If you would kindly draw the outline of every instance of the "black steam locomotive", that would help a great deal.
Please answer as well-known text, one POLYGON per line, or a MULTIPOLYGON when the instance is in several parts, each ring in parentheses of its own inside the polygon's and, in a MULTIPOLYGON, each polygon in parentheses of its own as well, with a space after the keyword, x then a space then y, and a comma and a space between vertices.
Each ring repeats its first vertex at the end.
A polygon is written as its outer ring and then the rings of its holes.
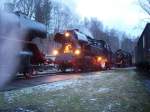
POLYGON ((145 70, 150 70, 150 37, 149 39, 150 33, 150 23, 148 23, 145 28, 139 39, 135 48, 135 63, 137 67, 137 68, 145 70))
POLYGON ((96 40, 84 34, 77 29, 73 29, 75 30, 68 30, 62 33, 57 33, 55 36, 54 40, 62 45, 61 46, 61 47, 57 49, 56 49, 52 52, 56 55, 55 64, 57 65, 58 69, 64 72, 68 69, 71 69, 76 72, 81 71, 101 70, 104 69, 111 68, 111 50, 109 46, 105 41, 101 40, 96 40))
MULTIPOLYGON (((46 59, 44 58, 44 54, 40 51, 36 44, 31 41, 35 38, 39 38, 43 39, 46 38, 47 34, 46 30, 46 26, 38 22, 33 21, 29 19, 24 15, 18 12, 14 12, 16 13, 6 13, 0 14, 0 21, 1 29, 0 39, 4 41, 11 41, 11 43, 15 43, 16 45, 20 45, 20 49, 16 50, 16 55, 18 60, 19 58, 19 63, 15 72, 23 73, 25 77, 30 77, 36 68, 35 66, 41 64, 45 63, 46 59), (15 33, 12 33, 14 29, 15 33), (9 37, 7 36, 9 33, 9 37), (12 18, 9 18, 10 17, 12 18)), ((14 50, 15 52, 15 49, 14 50)))
POLYGON ((130 53, 126 52, 121 49, 120 49, 116 51, 114 56, 115 58, 114 62, 115 60, 115 63, 114 63, 116 67, 128 67, 132 65, 132 55, 130 53))

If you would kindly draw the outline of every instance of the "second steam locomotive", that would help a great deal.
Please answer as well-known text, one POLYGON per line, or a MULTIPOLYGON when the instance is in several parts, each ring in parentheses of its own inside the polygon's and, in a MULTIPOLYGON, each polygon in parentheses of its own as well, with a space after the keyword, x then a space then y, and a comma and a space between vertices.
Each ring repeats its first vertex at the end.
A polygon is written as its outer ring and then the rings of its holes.
POLYGON ((115 67, 128 67, 132 66, 132 57, 131 53, 125 51, 121 49, 120 49, 116 51, 114 55, 115 60, 114 61, 115 67))

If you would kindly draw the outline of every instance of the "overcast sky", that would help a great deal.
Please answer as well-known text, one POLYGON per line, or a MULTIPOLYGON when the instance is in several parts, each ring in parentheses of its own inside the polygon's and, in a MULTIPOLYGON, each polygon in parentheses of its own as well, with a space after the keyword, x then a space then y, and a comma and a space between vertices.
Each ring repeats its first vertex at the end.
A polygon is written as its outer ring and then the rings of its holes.
MULTIPOLYGON (((138 0, 57 0, 65 3, 69 6, 77 13, 83 18, 86 17, 90 18, 91 17, 96 17, 103 22, 103 24, 110 28, 114 28, 120 30, 120 31, 124 31, 130 34, 135 36, 139 36, 141 33, 146 23, 147 22, 143 22, 144 17, 145 18, 149 18, 149 17, 146 12, 142 10, 138 3, 138 0)), ((1 0, 0 0, 0 4, 1 3, 6 0, 1 0)), ((8 1, 10 0, 7 0, 8 1)))
POLYGON ((110 28, 114 28, 120 30, 120 31, 124 31, 134 36, 139 36, 145 26, 146 22, 143 22, 143 18, 145 20, 144 18, 149 18, 149 16, 139 5, 138 0, 72 0, 72 3, 71 0, 63 0, 66 2, 71 4, 75 3, 77 14, 78 12, 81 17, 96 17, 103 22, 103 24, 110 28))

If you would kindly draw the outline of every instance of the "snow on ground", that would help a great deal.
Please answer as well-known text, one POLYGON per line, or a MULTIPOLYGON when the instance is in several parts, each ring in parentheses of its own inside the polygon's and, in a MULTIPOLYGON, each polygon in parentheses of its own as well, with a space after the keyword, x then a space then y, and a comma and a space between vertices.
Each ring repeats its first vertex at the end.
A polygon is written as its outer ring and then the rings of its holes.
POLYGON ((111 70, 113 71, 100 72, 86 73, 87 75, 78 79, 75 79, 63 81, 40 85, 38 86, 11 91, 4 92, 0 92, 0 111, 7 111, 26 112, 39 112, 37 111, 46 112, 127 112, 125 111, 132 112, 149 112, 150 108, 150 99, 149 94, 145 88, 142 83, 138 78, 137 74, 132 70, 111 70))
POLYGON ((4 92, 4 96, 6 100, 10 103, 12 102, 15 97, 19 97, 23 94, 25 93, 26 94, 31 94, 35 92, 35 91, 42 92, 52 91, 60 89, 62 89, 66 86, 72 84, 72 81, 71 80, 69 81, 55 82, 51 84, 45 84, 33 87, 25 88, 20 90, 12 91, 4 92))

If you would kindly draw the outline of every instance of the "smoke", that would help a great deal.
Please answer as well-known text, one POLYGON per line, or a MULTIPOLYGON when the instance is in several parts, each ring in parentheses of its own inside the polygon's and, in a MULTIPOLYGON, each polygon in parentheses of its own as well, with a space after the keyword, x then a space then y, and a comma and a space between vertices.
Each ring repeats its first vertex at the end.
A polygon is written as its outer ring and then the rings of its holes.
POLYGON ((0 88, 4 86, 12 77, 16 70, 19 62, 18 57, 18 53, 21 49, 21 42, 18 42, 17 40, 22 37, 22 32, 20 28, 19 19, 15 14, 5 12, 1 10, 0 13, 0 24, 1 28, 0 33, 0 88))
POLYGON ((89 29, 84 26, 81 25, 81 26, 76 27, 83 33, 91 37, 92 38, 94 38, 92 34, 89 29))

